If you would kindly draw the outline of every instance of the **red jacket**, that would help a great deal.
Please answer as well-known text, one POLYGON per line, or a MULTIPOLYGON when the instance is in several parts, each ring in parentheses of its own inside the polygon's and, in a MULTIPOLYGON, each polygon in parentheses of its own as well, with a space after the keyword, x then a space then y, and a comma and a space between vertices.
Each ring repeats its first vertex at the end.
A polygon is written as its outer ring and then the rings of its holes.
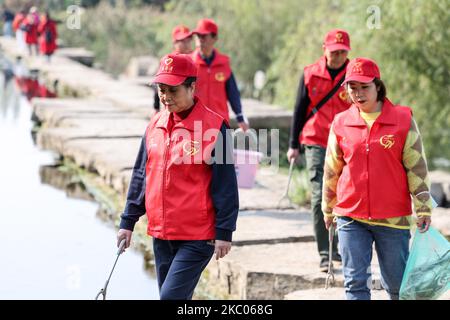
POLYGON ((22 26, 26 29, 24 30, 25 34, 25 40, 26 44, 37 44, 38 37, 37 26, 35 23, 34 18, 30 19, 29 17, 26 17, 22 23, 22 26))
POLYGON ((20 27, 20 26, 24 20, 25 19, 25 15, 21 13, 17 13, 14 18, 12 26, 13 26, 13 30, 16 32, 20 27))
POLYGON ((52 20, 48 20, 44 17, 41 21, 38 27, 40 52, 43 54, 48 55, 53 54, 57 47, 56 42, 57 36, 56 23, 52 20))
POLYGON ((212 108, 212 110, 222 116, 225 120, 229 121, 229 115, 226 90, 225 84, 231 75, 231 71, 229 57, 220 53, 217 49, 214 49, 215 57, 211 65, 209 67, 201 57, 199 51, 195 50, 192 54, 192 57, 198 68, 198 74, 195 95, 199 97, 202 102, 208 107, 212 108))
POLYGON ((215 213, 210 190, 212 175, 211 166, 206 163, 210 158, 217 137, 224 119, 206 107, 196 98, 196 103, 188 117, 174 126, 170 135, 168 131, 168 124, 170 113, 166 110, 161 111, 152 118, 146 132, 147 161, 146 166, 146 182, 145 201, 148 224, 147 233, 154 237, 167 240, 200 240, 215 239, 215 213), (210 130, 209 134, 203 135, 207 130, 210 130))
POLYGON ((387 98, 383 105, 381 113, 372 126, 369 134, 365 121, 360 117, 359 109, 354 105, 348 110, 337 115, 333 123, 333 129, 343 154, 345 165, 338 181, 337 188, 337 203, 334 209, 335 214, 366 219, 381 219, 411 215, 411 202, 406 172, 402 161, 403 149, 410 126, 412 114, 410 108, 401 106, 394 106, 387 98))
MULTIPOLYGON (((347 95, 344 87, 341 87, 320 109, 315 115, 306 122, 299 138, 299 143, 307 145, 318 145, 326 148, 330 127, 335 115, 350 108, 350 102, 347 101, 347 95)), ((305 67, 304 74, 305 87, 307 88, 309 96, 311 102, 307 110, 307 115, 309 115, 314 107, 324 98, 338 82, 345 73, 345 69, 342 71, 332 80, 327 70, 326 63, 326 59, 323 55, 316 63, 305 67)))

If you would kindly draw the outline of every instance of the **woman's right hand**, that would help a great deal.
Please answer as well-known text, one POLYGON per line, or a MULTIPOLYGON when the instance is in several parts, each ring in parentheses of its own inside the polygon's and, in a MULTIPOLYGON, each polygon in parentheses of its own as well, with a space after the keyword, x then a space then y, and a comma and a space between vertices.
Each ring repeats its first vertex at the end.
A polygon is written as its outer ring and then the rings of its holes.
POLYGON ((117 246, 119 249, 120 244, 123 239, 126 239, 126 243, 124 249, 128 248, 130 246, 131 242, 132 233, 133 231, 125 229, 121 229, 118 231, 117 238, 117 246))
POLYGON ((290 164, 293 158, 295 162, 299 156, 299 149, 289 148, 287 152, 287 158, 289 162, 290 164))
POLYGON ((336 229, 336 222, 334 222, 334 216, 332 216, 324 215, 324 221, 326 229, 329 230, 329 229, 331 225, 332 223, 336 229))

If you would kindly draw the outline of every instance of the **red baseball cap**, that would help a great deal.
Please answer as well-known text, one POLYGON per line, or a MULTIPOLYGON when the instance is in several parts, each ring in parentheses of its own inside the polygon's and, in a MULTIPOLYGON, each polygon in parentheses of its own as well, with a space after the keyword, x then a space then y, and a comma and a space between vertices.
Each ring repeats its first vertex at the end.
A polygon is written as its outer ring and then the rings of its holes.
POLYGON ((189 77, 197 77, 197 68, 195 64, 191 58, 187 55, 183 54, 168 54, 163 57, 160 62, 160 66, 153 83, 160 83, 172 86, 176 86, 181 84, 189 77))
POLYGON ((172 38, 173 42, 180 41, 192 36, 192 34, 189 29, 189 28, 183 25, 177 25, 172 31, 172 38))
POLYGON ((213 33, 216 34, 218 34, 218 27, 214 20, 210 19, 201 19, 200 21, 199 19, 196 29, 191 33, 205 35, 213 33))
POLYGON ((348 63, 347 68, 345 79, 343 83, 344 84, 350 81, 355 81, 365 83, 371 82, 376 78, 380 79, 380 73, 379 69, 377 65, 373 60, 366 58, 357 58, 353 59, 348 63))
POLYGON ((345 30, 339 29, 332 29, 334 30, 329 31, 326 36, 324 42, 325 47, 331 52, 339 50, 344 50, 349 51, 351 50, 350 43, 350 39, 349 35, 345 30))

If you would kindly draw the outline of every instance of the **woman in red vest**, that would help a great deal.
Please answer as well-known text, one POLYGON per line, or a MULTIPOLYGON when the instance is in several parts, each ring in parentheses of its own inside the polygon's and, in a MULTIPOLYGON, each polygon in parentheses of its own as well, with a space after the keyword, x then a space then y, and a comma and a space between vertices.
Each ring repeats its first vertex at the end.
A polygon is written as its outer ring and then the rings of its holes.
POLYGON ((20 28, 24 32, 25 36, 25 42, 28 48, 28 51, 31 56, 33 53, 32 47, 33 48, 34 46, 35 50, 35 54, 38 55, 38 46, 37 48, 38 36, 37 25, 33 14, 29 13, 22 23, 20 28))
POLYGON ((333 224, 336 217, 339 240, 339 250, 342 256, 347 299, 370 299, 369 281, 373 242, 376 249, 381 271, 382 284, 392 299, 398 299, 400 287, 409 252, 410 229, 413 224, 411 201, 412 196, 417 217, 416 224, 421 232, 426 232, 430 226, 432 205, 427 165, 420 134, 410 108, 392 104, 386 97, 386 89, 380 78, 380 72, 375 62, 366 58, 356 58, 349 62, 344 84, 353 105, 347 110, 337 115, 332 124, 328 141, 324 171, 322 208, 327 229, 333 224))
POLYGON ((194 94, 197 69, 189 55, 177 54, 169 54, 162 58, 159 70, 154 81, 157 85, 160 99, 165 108, 152 117, 145 133, 132 175, 125 210, 121 217, 118 242, 126 238, 126 248, 130 245, 133 228, 139 217, 146 213, 148 221, 147 232, 152 237, 156 271, 161 299, 191 299, 202 272, 214 253, 217 259, 224 257, 231 248, 232 233, 235 229, 239 205, 237 184, 232 155, 232 145, 227 122, 220 116, 206 107, 194 94))
POLYGON ((48 11, 41 19, 40 23, 38 27, 39 41, 39 46, 41 54, 46 55, 49 62, 52 54, 53 54, 57 47, 56 43, 57 35, 56 25, 55 21, 50 18, 49 12, 48 11))

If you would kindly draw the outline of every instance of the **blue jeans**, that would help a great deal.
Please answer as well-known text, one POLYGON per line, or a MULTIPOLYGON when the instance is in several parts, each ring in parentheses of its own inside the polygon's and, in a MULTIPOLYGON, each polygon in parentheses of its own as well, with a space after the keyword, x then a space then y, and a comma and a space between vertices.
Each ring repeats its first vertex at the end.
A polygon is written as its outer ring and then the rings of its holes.
POLYGON ((372 247, 374 242, 380 266, 382 284, 392 300, 398 300, 401 283, 409 253, 409 247, 410 231, 381 226, 373 226, 359 222, 347 217, 339 217, 337 222, 339 241, 339 248, 342 259, 346 296, 348 300, 370 300, 371 274, 370 268, 372 257, 372 247), (344 225, 349 222, 350 224, 344 225))
POLYGON ((182 241, 180 240, 163 240, 154 238, 153 243, 156 271, 160 295, 160 300, 189 300, 191 299, 202 272, 209 262, 214 252, 214 245, 210 244, 205 240, 182 241))

